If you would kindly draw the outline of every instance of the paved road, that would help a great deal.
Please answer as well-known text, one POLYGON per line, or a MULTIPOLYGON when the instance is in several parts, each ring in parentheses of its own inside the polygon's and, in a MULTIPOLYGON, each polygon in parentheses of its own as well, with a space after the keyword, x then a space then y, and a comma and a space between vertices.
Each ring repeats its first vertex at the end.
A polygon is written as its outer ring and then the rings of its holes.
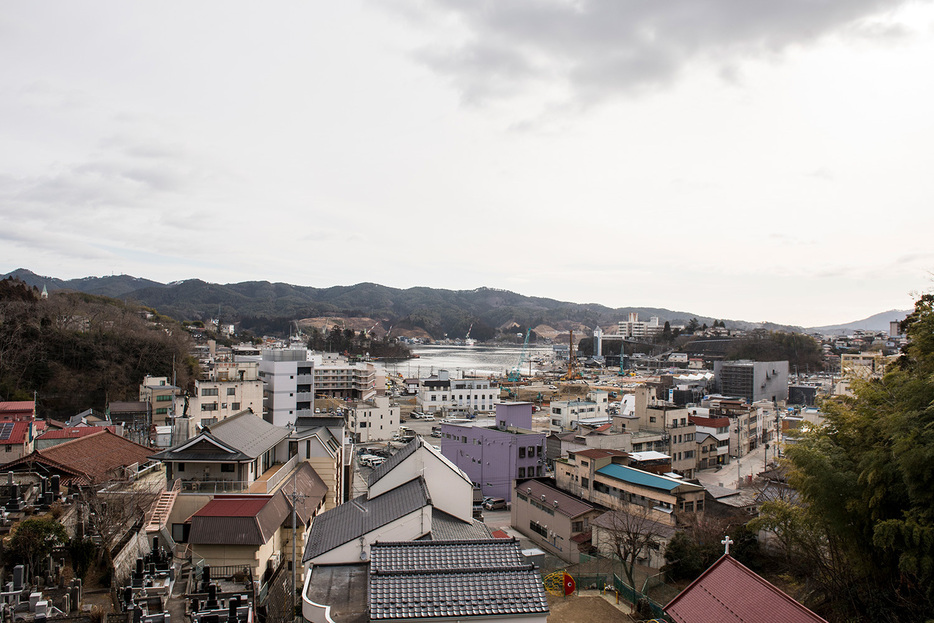
MULTIPOLYGON (((745 481, 750 474, 754 477, 765 469, 765 457, 766 451, 763 445, 750 452, 739 459, 733 459, 730 464, 723 466, 720 470, 712 469, 699 470, 696 475, 698 480, 704 484, 710 484, 732 488, 739 486, 741 479, 745 481)), ((770 446, 768 453, 768 461, 774 460, 774 449, 770 446)))

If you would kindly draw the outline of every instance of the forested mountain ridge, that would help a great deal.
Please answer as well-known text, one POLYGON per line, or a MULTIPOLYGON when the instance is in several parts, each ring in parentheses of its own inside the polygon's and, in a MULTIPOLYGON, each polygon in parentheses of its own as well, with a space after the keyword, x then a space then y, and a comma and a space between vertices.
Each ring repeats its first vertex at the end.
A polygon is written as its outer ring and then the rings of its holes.
MULTIPOLYGON (((422 329, 436 339, 464 337, 472 325, 471 337, 481 340, 493 339, 500 328, 514 324, 521 328, 534 327, 542 324, 565 330, 572 327, 610 326, 627 317, 630 312, 637 312, 643 321, 655 316, 674 325, 687 325, 693 317, 703 324, 713 325, 715 318, 686 312, 648 307, 612 308, 594 303, 574 303, 539 297, 531 297, 499 289, 450 290, 422 287, 399 289, 372 283, 318 288, 263 281, 250 281, 232 284, 214 284, 195 279, 163 284, 124 275, 70 280, 41 277, 23 268, 7 274, 38 288, 65 289, 97 293, 137 302, 181 321, 204 321, 218 317, 224 322, 239 323, 242 328, 256 333, 287 332, 292 320, 313 317, 370 317, 397 328, 395 334, 408 328, 422 329)), ((796 327, 728 320, 728 326, 742 329, 760 327, 771 330, 792 330, 796 327)))
POLYGON ((197 372, 197 363, 190 358, 190 335, 177 322, 115 299, 76 292, 58 292, 46 299, 40 298, 40 291, 13 279, 0 280, 0 400, 37 400, 37 412, 43 417, 66 418, 89 408, 103 412, 111 401, 138 401, 139 386, 145 375, 175 377, 180 386, 185 387, 189 377, 197 372))

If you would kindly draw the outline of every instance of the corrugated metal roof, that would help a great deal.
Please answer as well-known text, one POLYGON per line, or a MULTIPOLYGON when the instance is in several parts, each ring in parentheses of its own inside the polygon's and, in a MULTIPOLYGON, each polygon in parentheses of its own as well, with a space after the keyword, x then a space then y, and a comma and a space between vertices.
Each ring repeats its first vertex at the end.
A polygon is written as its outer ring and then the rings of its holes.
POLYGON ((596 471, 596 473, 603 475, 625 482, 637 485, 670 492, 679 487, 684 487, 697 490, 702 490, 702 487, 671 478, 666 477, 653 474, 629 467, 616 464, 610 464, 596 471))
POLYGON ((734 621, 738 623, 770 623, 776 621, 784 623, 828 623, 783 592, 731 557, 725 554, 665 607, 667 614, 678 623, 705 623, 709 621, 734 621))
POLYGON ((428 493, 423 479, 418 477, 370 500, 364 495, 342 504, 316 517, 312 524, 308 540, 303 557, 304 563, 339 546, 420 509, 429 503, 428 493))
POLYGON ((188 541, 193 544, 231 545, 238 544, 261 545, 269 541, 283 522, 291 513, 291 508, 282 491, 272 495, 249 495, 217 496, 191 517, 191 530, 188 541))
POLYGON ((592 505, 566 493, 536 480, 528 480, 516 485, 515 491, 526 495, 540 502, 541 496, 545 496, 545 504, 562 514, 571 518, 579 516, 595 509, 592 505), (554 506, 556 500, 558 505, 554 506))

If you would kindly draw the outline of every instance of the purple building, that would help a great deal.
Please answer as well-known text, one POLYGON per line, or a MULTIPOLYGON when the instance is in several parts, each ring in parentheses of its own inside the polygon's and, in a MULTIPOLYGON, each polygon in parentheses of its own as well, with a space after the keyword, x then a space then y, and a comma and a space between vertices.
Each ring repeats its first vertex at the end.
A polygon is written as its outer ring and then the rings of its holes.
POLYGON ((497 403, 495 420, 447 420, 441 423, 441 453, 467 474, 474 483, 480 486, 484 496, 503 498, 510 502, 514 480, 543 476, 545 461, 545 431, 531 431, 532 417, 532 403, 528 402, 497 403))

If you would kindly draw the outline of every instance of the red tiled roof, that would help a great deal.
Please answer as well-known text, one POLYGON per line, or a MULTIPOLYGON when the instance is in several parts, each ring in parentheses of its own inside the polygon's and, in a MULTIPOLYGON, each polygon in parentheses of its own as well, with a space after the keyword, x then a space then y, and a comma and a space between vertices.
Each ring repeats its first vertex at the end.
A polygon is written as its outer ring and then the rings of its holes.
POLYGON ((667 605, 664 610, 677 623, 705 623, 715 621, 742 623, 771 623, 777 621, 784 623, 828 623, 727 554, 725 554, 667 605))
POLYGON ((608 423, 600 426, 596 428, 593 432, 599 433, 604 432, 610 429, 612 425, 608 423))
POLYGON ((22 419, 34 419, 35 411, 35 401, 6 401, 0 403, 0 420, 6 421, 22 419))
POLYGON ((32 422, 19 420, 5 425, 6 426, 11 426, 10 433, 7 438, 0 440, 0 443, 12 445, 23 445, 27 440, 32 422))
POLYGON ((493 530, 491 533, 493 537, 493 538, 502 539, 507 539, 511 538, 507 533, 502 530, 493 530))
POLYGON ((74 439, 86 436, 106 430, 113 432, 116 430, 114 426, 99 427, 93 426, 86 426, 82 427, 69 427, 58 430, 48 430, 37 438, 45 440, 56 439, 74 439))

